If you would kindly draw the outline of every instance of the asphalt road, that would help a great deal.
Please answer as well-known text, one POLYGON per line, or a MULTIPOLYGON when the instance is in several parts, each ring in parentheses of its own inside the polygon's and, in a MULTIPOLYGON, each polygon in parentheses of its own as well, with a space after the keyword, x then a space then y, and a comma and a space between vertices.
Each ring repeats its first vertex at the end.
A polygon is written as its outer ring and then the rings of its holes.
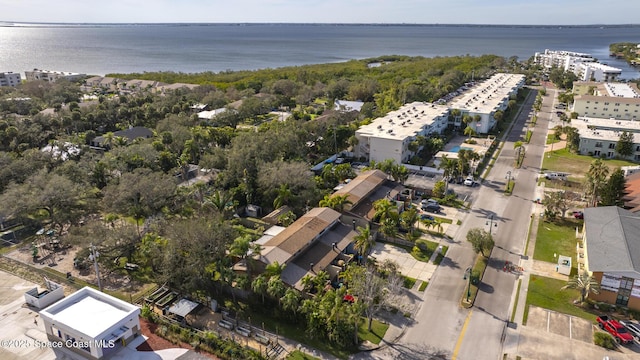
MULTIPOLYGON (((454 238, 445 259, 434 275, 423 297, 424 303, 416 315, 414 324, 408 328, 395 349, 408 358, 417 351, 423 351, 423 359, 430 355, 443 355, 447 358, 468 359, 499 359, 502 355, 502 343, 504 331, 511 313, 514 289, 517 279, 515 275, 501 271, 506 260, 518 264, 523 253, 535 194, 536 178, 539 172, 547 131, 549 117, 553 104, 544 104, 530 144, 526 145, 527 154, 521 169, 514 169, 515 161, 513 142, 523 139, 536 93, 532 93, 525 103, 506 140, 501 152, 490 173, 479 188, 475 190, 473 206, 454 238), (496 243, 473 308, 468 310, 460 307, 460 298, 464 295, 467 283, 463 278, 466 268, 472 265, 475 254, 466 240, 466 232, 473 227, 488 230, 491 224, 498 224, 490 228, 496 243), (503 195, 509 171, 516 183, 512 196, 503 195), (493 221, 487 219, 493 215, 493 221)), ((555 95, 549 90, 545 100, 551 102, 555 95)))

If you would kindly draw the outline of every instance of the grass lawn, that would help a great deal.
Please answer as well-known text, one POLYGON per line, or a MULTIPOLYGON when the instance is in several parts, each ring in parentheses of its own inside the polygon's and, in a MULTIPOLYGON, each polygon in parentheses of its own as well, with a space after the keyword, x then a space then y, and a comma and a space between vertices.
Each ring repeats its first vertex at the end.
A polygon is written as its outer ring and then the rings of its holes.
POLYGON ((293 352, 289 353, 289 355, 284 359, 289 360, 319 360, 319 358, 306 354, 298 350, 294 350, 293 352))
POLYGON ((362 341, 367 340, 375 344, 379 344, 389 327, 389 325, 382 323, 378 321, 374 320, 372 324, 372 329, 370 333, 368 330, 368 320, 365 318, 363 318, 358 329, 358 336, 362 341))
MULTIPOLYGON (((547 153, 543 160, 542 171, 554 171, 567 172, 573 175, 584 175, 588 170, 590 165, 595 158, 587 155, 579 155, 569 152, 569 150, 565 148, 547 153)), ((610 172, 614 170, 618 167, 624 166, 637 165, 637 164, 629 161, 612 159, 603 159, 603 162, 609 167, 610 172)))
POLYGON ((403 281, 403 287, 407 288, 408 289, 412 289, 417 281, 417 279, 406 276, 403 276, 404 280, 403 281))
POLYGON ((590 321, 595 321, 597 315, 591 313, 573 304, 574 300, 579 299, 579 291, 571 289, 560 290, 567 283, 564 281, 535 275, 531 275, 527 294, 525 315, 524 316, 524 324, 527 320, 529 305, 532 305, 586 319, 590 321))
POLYGON ((547 136, 546 143, 547 144, 554 144, 559 142, 560 140, 555 137, 555 134, 550 134, 547 136))
POLYGON ((473 264, 471 279, 467 278, 467 281, 470 281, 471 284, 468 288, 468 295, 466 289, 462 299, 464 307, 470 307, 473 303, 477 295, 478 289, 478 285, 480 285, 483 275, 486 269, 488 263, 488 259, 478 253, 474 266, 473 264), (469 301, 468 303, 464 303, 468 296, 469 301))
MULTIPOLYGON (((576 251, 576 244, 578 240, 575 236, 575 231, 576 227, 582 227, 583 221, 571 218, 557 219, 551 221, 540 221, 538 225, 538 231, 536 241, 536 245, 534 253, 534 259, 553 263, 557 262, 557 258, 554 258, 554 254, 561 255, 570 256, 575 259, 576 251)), ((572 272, 576 271, 577 264, 574 262, 572 272)))
POLYGON ((420 286, 418 290, 421 292, 425 291, 428 285, 428 282, 424 281, 423 281, 420 286))
MULTIPOLYGON (((411 255, 417 260, 425 262, 429 261, 433 253, 439 245, 439 243, 423 239, 421 239, 416 241, 416 245, 410 250, 411 255)), ((445 248, 443 245, 443 253, 447 253, 445 248)))

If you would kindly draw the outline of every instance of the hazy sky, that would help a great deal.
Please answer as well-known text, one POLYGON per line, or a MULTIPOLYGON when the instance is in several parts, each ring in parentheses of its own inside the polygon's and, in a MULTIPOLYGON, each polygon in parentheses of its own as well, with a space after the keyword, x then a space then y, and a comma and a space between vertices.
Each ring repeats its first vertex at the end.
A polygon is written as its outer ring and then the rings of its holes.
POLYGON ((29 22, 104 22, 139 22, 275 22, 304 23, 350 23, 495 24, 636 24, 640 23, 640 1, 636 0, 367 0, 152 0, 0 0, 0 21, 29 22))

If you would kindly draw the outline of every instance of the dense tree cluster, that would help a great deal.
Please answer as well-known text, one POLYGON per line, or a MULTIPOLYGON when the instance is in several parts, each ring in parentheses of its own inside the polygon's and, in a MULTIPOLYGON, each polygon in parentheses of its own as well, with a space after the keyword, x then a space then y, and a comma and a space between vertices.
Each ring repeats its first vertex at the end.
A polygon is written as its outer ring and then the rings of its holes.
MULTIPOLYGON (((41 228, 54 228, 65 242, 83 247, 79 257, 86 257, 90 242, 100 249, 102 265, 110 271, 126 273, 124 263, 136 263, 141 267, 136 276, 145 281, 164 283, 187 293, 251 291, 278 304, 279 309, 307 319, 309 330, 345 347, 355 339, 358 321, 363 312, 369 319, 384 302, 383 293, 393 288, 395 272, 363 268, 352 269, 349 289, 362 298, 362 305, 343 302, 346 290, 326 291, 324 274, 308 290, 318 295, 308 300, 282 283, 280 265, 259 276, 251 273, 253 259, 247 251, 260 251, 250 244, 261 234, 260 226, 243 225, 232 215, 248 204, 260 205, 266 212, 287 204, 291 210, 279 220, 286 225, 317 204, 341 210, 349 201, 345 198, 327 196, 337 184, 355 175, 349 164, 328 165, 315 177, 310 166, 356 144, 355 131, 361 124, 411 101, 434 101, 472 79, 481 79, 509 65, 504 58, 488 55, 433 58, 393 56, 344 63, 249 71, 193 74, 171 73, 115 74, 119 78, 200 84, 195 88, 160 92, 144 89, 128 93, 115 93, 97 88, 83 94, 80 85, 68 82, 26 82, 16 88, 0 90, 0 219, 18 219, 31 226, 34 233, 41 228), (336 99, 365 101, 361 113, 331 110, 336 99), (151 138, 128 139, 117 131, 141 126, 152 130, 151 138), (197 118, 195 104, 227 110, 209 121, 197 118), (210 176, 206 183, 188 184, 181 181, 188 178, 193 164, 210 176), (247 275, 238 275, 230 269, 236 260, 245 260, 249 270, 247 275), (359 289, 358 279, 363 279, 376 289, 359 289), (105 149, 90 146, 99 136, 105 149), (288 118, 270 113, 274 110, 292 113, 288 118)), ((394 236, 399 224, 410 229, 416 221, 416 213, 398 216, 383 202, 375 206, 384 236, 394 236)), ((394 181, 403 182, 408 176, 406 167, 386 160, 370 166, 386 172, 394 181)), ((412 146, 433 154, 442 148, 442 138, 418 138, 412 146)), ((372 244, 370 229, 361 227, 358 248, 365 256, 372 244)), ((461 162, 454 170, 459 173, 469 172, 468 162, 461 162)))

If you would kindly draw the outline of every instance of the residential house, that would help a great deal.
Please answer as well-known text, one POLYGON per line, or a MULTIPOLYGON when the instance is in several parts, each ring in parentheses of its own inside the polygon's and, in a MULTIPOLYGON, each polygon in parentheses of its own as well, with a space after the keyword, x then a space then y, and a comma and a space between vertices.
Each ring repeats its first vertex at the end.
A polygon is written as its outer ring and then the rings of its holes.
POLYGON ((591 299, 640 311, 640 215, 615 206, 585 208, 584 214, 584 228, 583 235, 584 257, 584 270, 588 271, 600 285, 600 293, 588 295, 591 299))
POLYGON ((332 278, 336 278, 339 272, 343 270, 343 266, 352 258, 344 252, 352 242, 357 233, 352 225, 344 223, 340 212, 324 207, 312 209, 286 228, 274 227, 279 230, 259 241, 263 248, 257 259, 262 269, 275 262, 286 265, 281 275, 281 279, 290 286, 299 290, 303 290, 302 279, 307 275, 313 276, 322 270, 327 271, 332 278))
MULTIPOLYGON (((143 127, 130 127, 129 129, 117 131, 113 132, 113 137, 121 137, 126 138, 127 142, 131 142, 139 138, 149 138, 153 137, 153 131, 147 128, 143 127)), ((90 142, 90 147, 104 150, 108 150, 111 146, 110 144, 106 144, 107 139, 103 135, 95 138, 90 142)))
POLYGON ((610 83, 576 82, 574 85, 574 93, 579 94, 574 97, 574 101, 571 107, 571 111, 576 112, 579 116, 583 116, 593 118, 599 118, 621 120, 640 120, 640 91, 635 83, 610 83))

